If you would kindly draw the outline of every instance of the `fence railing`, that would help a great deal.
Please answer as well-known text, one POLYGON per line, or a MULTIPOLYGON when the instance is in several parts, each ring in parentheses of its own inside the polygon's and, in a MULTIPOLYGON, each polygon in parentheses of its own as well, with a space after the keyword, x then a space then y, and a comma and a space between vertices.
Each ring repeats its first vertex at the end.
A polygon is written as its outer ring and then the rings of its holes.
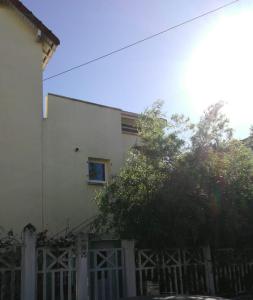
POLYGON ((89 249, 87 240, 80 237, 65 246, 47 242, 38 244, 35 230, 31 226, 25 228, 21 242, 0 244, 0 300, 83 300, 87 299, 94 300, 115 300, 125 297, 141 296, 155 294, 183 294, 222 295, 230 296, 245 292, 253 289, 253 249, 249 249, 237 251, 233 249, 214 249, 211 254, 210 247, 203 247, 195 249, 169 249, 157 252, 147 249, 135 249, 133 241, 121 241, 120 248, 89 249))
POLYGON ((212 278, 209 277, 213 276, 206 271, 209 257, 207 258, 208 248, 200 248, 196 249, 185 249, 181 250, 182 256, 182 279, 183 281, 184 293, 197 294, 206 294, 213 293, 213 289, 212 278))
POLYGON ((125 284, 124 279, 124 254, 122 248, 115 248, 113 249, 103 249, 89 250, 88 254, 89 256, 89 276, 90 298, 92 300, 116 300, 122 298, 124 295, 125 284))
POLYGON ((160 252, 156 252, 149 250, 136 250, 136 267, 137 289, 137 295, 145 295, 149 294, 149 282, 157 283, 159 291, 157 292, 160 294, 181 294, 185 293, 196 294, 205 294, 212 293, 213 287, 209 285, 209 275, 206 271, 208 262, 207 260, 205 248, 201 248, 197 249, 170 249, 160 252))
POLYGON ((62 300, 76 300, 76 255, 72 247, 64 248, 59 248, 41 247, 37 249, 37 263, 38 267, 37 272, 37 300, 48 300, 50 299, 55 300, 57 299, 62 300))
MULTIPOLYGON (((0 300, 85 300, 89 298, 92 300, 116 300, 127 295, 127 288, 126 281, 129 281, 126 274, 124 248, 91 249, 87 250, 87 241, 80 236, 66 246, 58 245, 51 241, 45 241, 37 243, 37 236, 35 230, 32 226, 28 226, 24 230, 21 243, 18 247, 0 246, 0 300)), ((130 244, 126 241, 125 245, 130 244)), ((134 251, 131 252, 134 257, 134 251)))
POLYGON ((240 251, 233 249, 218 249, 213 251, 213 264, 214 272, 215 288, 217 293, 222 294, 230 294, 228 293, 240 294, 252 289, 253 285, 253 249, 245 249, 240 251))
POLYGON ((11 300, 20 300, 21 290, 21 245, 17 243, 9 246, 1 247, 0 250, 0 300, 10 299, 11 300))

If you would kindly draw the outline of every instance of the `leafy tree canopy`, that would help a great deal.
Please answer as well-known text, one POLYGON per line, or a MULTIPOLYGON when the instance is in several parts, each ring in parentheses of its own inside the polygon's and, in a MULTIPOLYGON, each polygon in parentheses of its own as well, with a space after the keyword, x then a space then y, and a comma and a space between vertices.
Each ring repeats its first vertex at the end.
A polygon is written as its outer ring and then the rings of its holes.
POLYGON ((96 197, 100 213, 96 221, 96 228, 102 231, 113 231, 123 239, 135 239, 142 246, 156 248, 192 245, 196 246, 209 243, 216 246, 238 246, 253 243, 253 151, 242 142, 233 138, 233 132, 229 125, 229 121, 221 111, 223 104, 218 103, 209 107, 196 125, 190 123, 188 118, 181 115, 173 115, 167 121, 162 111, 162 102, 155 102, 153 106, 142 113, 137 121, 139 140, 130 150, 124 166, 121 170, 96 197))

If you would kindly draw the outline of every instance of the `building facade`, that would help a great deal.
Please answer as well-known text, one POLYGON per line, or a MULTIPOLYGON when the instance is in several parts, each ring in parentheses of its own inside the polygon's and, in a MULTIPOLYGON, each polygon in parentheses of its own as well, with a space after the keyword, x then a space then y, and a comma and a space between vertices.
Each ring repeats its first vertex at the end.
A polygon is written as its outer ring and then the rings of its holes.
POLYGON ((59 43, 59 39, 18 0, 0 0, 0 147, 0 199, 1 203, 0 218, 0 231, 12 229, 18 233, 28 223, 34 224, 38 230, 48 229, 52 233, 68 227, 72 227, 89 220, 96 215, 97 209, 93 199, 96 190, 102 187, 112 175, 117 173, 122 165, 127 150, 137 139, 134 123, 137 114, 125 112, 119 109, 55 95, 49 94, 47 98, 47 108, 43 119, 42 78, 43 71, 59 43))
POLYGON ((119 109, 61 96, 57 95, 49 94, 47 98, 47 111, 44 123, 44 136, 43 149, 44 157, 43 161, 44 171, 45 222, 50 230, 56 228, 59 230, 69 227, 75 227, 82 223, 87 224, 97 214, 97 210, 94 198, 96 192, 113 176, 117 173, 123 164, 125 157, 130 146, 137 142, 136 130, 133 125, 136 118, 136 114, 125 112, 119 109))

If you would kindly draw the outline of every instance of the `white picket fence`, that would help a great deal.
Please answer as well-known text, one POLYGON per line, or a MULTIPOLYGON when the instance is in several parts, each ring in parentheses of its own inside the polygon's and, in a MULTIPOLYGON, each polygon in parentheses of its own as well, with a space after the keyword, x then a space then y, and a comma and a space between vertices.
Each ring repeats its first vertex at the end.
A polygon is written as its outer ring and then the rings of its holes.
POLYGON ((214 285, 212 281, 212 273, 210 273, 210 253, 208 248, 200 248, 198 249, 170 249, 160 252, 156 252, 149 250, 139 250, 136 254, 136 259, 137 295, 146 295, 149 293, 147 284, 151 282, 156 282, 159 286, 159 294, 214 294, 214 285))
POLYGON ((253 250, 237 251, 230 249, 223 249, 213 250, 212 255, 208 246, 196 249, 169 249, 157 252, 147 249, 134 249, 134 241, 121 241, 121 248, 89 249, 86 240, 79 237, 76 242, 68 245, 37 244, 36 233, 30 228, 25 228, 22 241, 8 245, 0 244, 0 300, 83 300, 87 299, 94 300, 116 300, 121 298, 154 293, 170 295, 177 294, 209 294, 228 295, 229 292, 235 294, 243 293, 253 287, 253 250))
POLYGON ((122 248, 114 248, 112 249, 103 249, 89 250, 88 254, 89 256, 89 276, 90 298, 92 300, 115 300, 119 299, 123 297, 125 293, 124 292, 125 287, 124 284, 125 280, 124 275, 124 256, 122 248))
POLYGON ((15 244, 0 248, 0 300, 7 300, 5 299, 14 300, 20 300, 21 284, 21 246, 18 242, 16 246, 15 244))
POLYGON ((215 288, 216 292, 220 294, 222 293, 224 294, 232 291, 235 294, 239 294, 243 293, 248 290, 252 290, 253 284, 253 249, 244 249, 244 251, 237 251, 234 249, 219 249, 214 251, 213 252, 213 266, 214 272, 215 288))
POLYGON ((134 256, 133 242, 122 242, 123 248, 95 249, 87 249, 87 240, 78 237, 73 244, 65 246, 52 244, 48 242, 37 244, 37 238, 36 233, 32 227, 26 227, 23 233, 22 241, 11 246, 0 245, 0 300, 83 300, 87 299, 96 300, 116 300, 130 294, 127 292, 127 279, 125 270, 127 270, 125 258, 125 251, 124 246, 132 245, 131 252, 134 256))
POLYGON ((73 247, 61 248, 52 249, 48 247, 39 247, 37 250, 37 297, 38 300, 47 300, 51 299, 54 300, 58 299, 63 300, 75 300, 76 294, 76 255, 74 251, 73 247))

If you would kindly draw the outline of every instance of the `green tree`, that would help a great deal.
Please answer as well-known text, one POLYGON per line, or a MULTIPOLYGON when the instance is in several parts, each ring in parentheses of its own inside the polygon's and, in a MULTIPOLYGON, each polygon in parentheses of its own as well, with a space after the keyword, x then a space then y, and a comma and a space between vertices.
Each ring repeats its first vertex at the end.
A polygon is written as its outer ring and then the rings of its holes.
POLYGON ((162 247, 192 245, 197 245, 208 243, 219 245, 245 244, 253 234, 252 182, 253 170, 253 154, 243 143, 232 138, 232 130, 226 117, 221 112, 223 104, 219 103, 212 106, 206 111, 194 130, 188 119, 183 116, 174 115, 167 122, 162 112, 162 105, 159 101, 149 108, 140 117, 137 123, 139 142, 130 151, 124 166, 118 175, 97 196, 97 202, 100 212, 96 225, 101 230, 113 231, 122 238, 134 238, 143 246, 154 247, 162 247))

